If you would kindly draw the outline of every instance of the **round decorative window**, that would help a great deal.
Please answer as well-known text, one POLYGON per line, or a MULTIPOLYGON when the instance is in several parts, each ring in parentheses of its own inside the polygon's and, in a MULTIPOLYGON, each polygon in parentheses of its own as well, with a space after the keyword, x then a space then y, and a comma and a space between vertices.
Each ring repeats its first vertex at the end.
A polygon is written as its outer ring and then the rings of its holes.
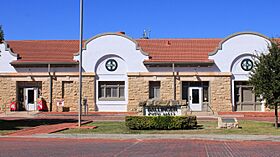
POLYGON ((117 69, 118 65, 117 61, 113 59, 109 59, 108 61, 107 59, 105 66, 108 71, 115 71, 117 69))
POLYGON ((242 60, 241 64, 241 68, 245 71, 249 71, 252 70, 253 66, 253 61, 250 59, 246 59, 242 60))

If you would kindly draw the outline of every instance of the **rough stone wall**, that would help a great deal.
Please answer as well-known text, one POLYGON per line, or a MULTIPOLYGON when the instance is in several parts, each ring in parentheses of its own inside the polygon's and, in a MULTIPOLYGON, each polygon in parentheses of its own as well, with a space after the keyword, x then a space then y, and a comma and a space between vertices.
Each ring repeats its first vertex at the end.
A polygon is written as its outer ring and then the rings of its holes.
POLYGON ((95 101, 95 78, 92 76, 88 76, 83 78, 83 98, 85 97, 87 98, 88 108, 89 106, 89 111, 95 111, 95 106, 96 108, 95 101))
POLYGON ((176 100, 182 100, 182 97, 181 90, 182 92, 181 87, 181 83, 180 79, 176 79, 176 100))
POLYGON ((173 83, 174 85, 173 80, 174 82, 173 77, 164 77, 164 78, 159 81, 161 81, 160 92, 160 99, 165 100, 169 100, 174 98, 173 94, 174 92, 173 85, 174 87, 173 83))
POLYGON ((13 99, 16 100, 16 81, 14 81, 10 78, 6 77, 1 77, 0 80, 0 104, 1 110, 5 110, 5 107, 8 111, 9 109, 9 105, 13 99))
MULTIPOLYGON (((231 80, 230 76, 209 76, 201 77, 197 79, 192 76, 178 76, 176 80, 176 99, 180 101, 182 96, 181 89, 182 81, 209 81, 210 99, 210 104, 212 108, 215 112, 224 111, 232 111, 231 94, 231 80)), ((161 81, 160 97, 164 100, 168 100, 173 99, 173 76, 153 76, 128 76, 128 111, 136 111, 138 107, 140 101, 146 101, 149 97, 149 81, 161 81)), ((77 107, 79 95, 79 88, 78 75, 68 76, 64 75, 60 75, 53 78, 53 94, 53 100, 52 111, 56 111, 56 99, 64 98, 65 102, 65 107, 69 107, 69 111, 77 111, 77 107)), ((20 75, 16 76, 0 76, 0 105, 6 105, 8 106, 13 98, 16 99, 16 81, 32 81, 27 75, 20 75)), ((84 75, 83 78, 83 98, 87 97, 89 108, 90 112, 91 111, 95 110, 95 80, 94 75, 84 75)), ((42 97, 46 100, 48 108, 50 109, 49 102, 49 91, 49 78, 47 74, 43 76, 33 76, 33 81, 41 81, 42 83, 42 97)))
POLYGON ((79 92, 77 87, 78 87, 76 82, 70 81, 62 81, 62 98, 64 99, 64 103, 65 107, 69 107, 70 111, 75 111, 77 110, 77 106, 79 97, 78 92, 79 92))
MULTIPOLYGON (((70 111, 78 111, 79 93, 79 84, 78 77, 75 77, 69 80, 64 77, 58 77, 60 78, 53 79, 52 88, 52 101, 52 111, 62 111, 61 107, 57 108, 56 104, 57 100, 64 99, 64 107, 65 111, 69 110, 70 111)), ((84 76, 83 79, 83 83, 82 88, 83 92, 82 94, 82 98, 87 98, 88 108, 89 106, 89 111, 94 111, 95 109, 94 94, 94 77, 92 76, 84 76)), ((43 96, 47 101, 49 109, 50 109, 49 100, 50 91, 49 90, 49 80, 43 83, 42 91, 44 91, 43 96)))
POLYGON ((138 107, 139 103, 139 102, 147 100, 149 97, 149 80, 144 78, 145 77, 128 77, 128 107, 127 105, 128 111, 136 111, 138 107))
MULTIPOLYGON (((156 77, 156 78, 152 76, 147 76, 143 77, 128 77, 128 111, 136 111, 139 104, 139 102, 148 100, 149 98, 149 81, 160 81, 160 99, 165 100, 172 100, 173 98, 173 77, 156 77)), ((180 92, 180 82, 178 79, 176 82, 176 87, 179 89, 176 89, 176 99, 179 100, 180 96, 178 93, 180 92)))
POLYGON ((231 92, 231 77, 214 77, 210 82, 210 102, 211 106, 214 111, 214 112, 227 111, 232 111, 231 92))
POLYGON ((48 108, 49 111, 50 109, 49 101, 50 103, 49 98, 49 94, 50 96, 49 91, 49 78, 46 78, 46 79, 42 81, 42 93, 41 93, 43 98, 46 100, 48 108))
MULTIPOLYGON (((173 85, 174 87, 174 77, 172 76, 167 76, 169 77, 165 76, 167 77, 162 77, 161 82, 161 87, 160 91, 161 95, 161 99, 166 100, 173 100, 174 98, 174 90, 173 85)), ((175 78, 176 79, 176 83, 175 88, 176 86, 175 92, 176 92, 175 94, 176 100, 181 100, 181 83, 179 77, 177 78, 175 78)))
MULTIPOLYGON (((69 109, 67 111, 77 111, 77 107, 79 99, 79 84, 77 75, 69 77, 64 75, 53 77, 52 82, 52 107, 50 105, 50 88, 49 86, 50 82, 50 78, 46 75, 44 76, 32 76, 33 81, 42 81, 42 88, 41 92, 42 96, 47 102, 48 110, 52 109, 52 111, 62 111, 62 108, 57 108, 56 104, 56 100, 60 100, 60 99, 64 98, 64 107, 69 109)), ((13 98, 16 100, 17 98, 17 90, 16 81, 32 81, 26 76, 18 74, 16 77, 12 75, 5 77, 0 77, 0 104, 1 110, 3 105, 9 106, 10 103, 13 98)), ((89 75, 87 76, 83 76, 83 98, 86 97, 88 101, 87 102, 89 107, 89 111, 95 111, 94 92, 95 89, 94 84, 95 79, 93 75, 89 75)))

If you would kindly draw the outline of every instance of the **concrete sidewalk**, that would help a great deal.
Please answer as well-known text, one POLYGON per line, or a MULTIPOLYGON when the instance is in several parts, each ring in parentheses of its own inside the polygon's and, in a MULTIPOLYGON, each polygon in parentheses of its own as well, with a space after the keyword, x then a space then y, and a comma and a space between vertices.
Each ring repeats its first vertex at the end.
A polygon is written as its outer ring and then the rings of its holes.
MULTIPOLYGON (((264 135, 225 135, 197 134, 193 135, 189 134, 35 134, 37 135, 25 136, 12 136, 15 138, 47 138, 78 139, 113 139, 118 140, 139 139, 177 139, 204 140, 225 141, 229 141, 227 140, 234 141, 263 141, 280 142, 280 136, 264 135)), ((0 138, 6 137, 8 136, 0 136, 0 138)))
MULTIPOLYGON (((29 136, 39 134, 49 134, 57 132, 71 128, 75 128, 77 127, 77 123, 76 122, 72 122, 72 123, 67 122, 67 123, 52 124, 48 125, 41 125, 34 127, 24 129, 20 130, 11 133, 5 134, 8 136, 29 136)), ((82 121, 81 124, 83 125, 91 122, 93 121, 82 121)), ((81 128, 88 128, 90 127, 85 126, 81 126, 81 128)), ((96 127, 92 127, 90 128, 95 128, 96 127)))

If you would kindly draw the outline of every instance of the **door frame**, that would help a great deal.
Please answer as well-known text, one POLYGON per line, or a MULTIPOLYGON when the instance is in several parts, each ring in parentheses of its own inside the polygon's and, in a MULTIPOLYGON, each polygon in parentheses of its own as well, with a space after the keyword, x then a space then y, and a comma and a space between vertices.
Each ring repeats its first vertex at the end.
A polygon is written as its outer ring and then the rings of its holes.
POLYGON ((24 103, 26 111, 36 111, 37 109, 37 100, 36 100, 38 97, 38 88, 26 88, 22 89, 24 90, 24 103), (29 104, 28 101, 28 92, 29 90, 33 90, 34 92, 34 96, 33 94, 34 98, 34 104, 29 104))
POLYGON ((188 92, 188 100, 189 106, 192 112, 193 111, 202 111, 203 100, 202 97, 203 99, 202 95, 202 91, 203 87, 189 87, 188 92), (199 94, 199 103, 192 103, 193 97, 192 92, 193 94, 193 89, 197 89, 199 94))

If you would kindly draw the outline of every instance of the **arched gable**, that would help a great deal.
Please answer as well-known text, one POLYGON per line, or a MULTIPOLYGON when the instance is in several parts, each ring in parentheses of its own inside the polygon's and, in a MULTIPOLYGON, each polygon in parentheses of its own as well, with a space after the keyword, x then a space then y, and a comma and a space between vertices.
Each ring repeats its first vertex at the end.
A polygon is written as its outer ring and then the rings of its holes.
POLYGON ((218 48, 213 52, 209 54, 209 59, 213 59, 216 65, 220 70, 222 72, 232 72, 232 67, 233 63, 239 56, 248 57, 256 55, 267 52, 267 47, 269 46, 270 42, 268 38, 263 35, 257 33, 251 32, 240 32, 242 33, 237 33, 230 36, 221 41, 218 48))
MULTIPOLYGON (((104 33, 106 34, 101 34, 94 37, 86 41, 84 46, 83 53, 83 67, 84 71, 89 72, 96 72, 95 70, 95 66, 102 57, 107 56, 114 55, 118 56, 123 59, 125 63, 127 68, 127 72, 143 72, 148 71, 143 63, 144 59, 148 59, 148 55, 144 52, 141 49, 138 45, 136 41, 130 38, 125 35, 117 33, 104 33)), ((79 56, 74 57, 78 60, 79 56)))

